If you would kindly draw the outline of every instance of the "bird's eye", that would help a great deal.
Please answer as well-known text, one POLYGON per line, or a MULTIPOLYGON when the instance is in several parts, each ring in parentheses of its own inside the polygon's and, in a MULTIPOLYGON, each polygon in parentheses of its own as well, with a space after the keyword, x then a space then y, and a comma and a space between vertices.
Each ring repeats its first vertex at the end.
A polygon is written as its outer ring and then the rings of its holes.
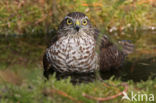
POLYGON ((72 20, 71 19, 67 19, 67 24, 70 25, 72 24, 72 20))
POLYGON ((83 25, 87 25, 87 20, 85 18, 82 22, 83 25))

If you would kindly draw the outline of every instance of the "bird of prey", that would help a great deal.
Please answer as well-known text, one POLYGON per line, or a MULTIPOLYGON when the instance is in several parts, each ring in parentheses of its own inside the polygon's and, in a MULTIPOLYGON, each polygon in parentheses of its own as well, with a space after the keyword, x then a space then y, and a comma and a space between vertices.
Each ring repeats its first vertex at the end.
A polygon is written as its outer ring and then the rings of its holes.
POLYGON ((79 12, 72 12, 65 16, 64 18, 60 24, 56 34, 52 39, 48 47, 45 52, 43 58, 44 72, 44 76, 48 78, 49 74, 51 74, 55 72, 62 74, 71 73, 92 73, 96 71, 96 70, 100 70, 104 71, 108 70, 112 68, 116 68, 120 67, 124 60, 127 54, 131 53, 133 46, 133 45, 125 41, 121 41, 120 43, 124 49, 120 50, 118 49, 117 45, 111 42, 110 38, 106 35, 103 35, 99 43, 96 42, 99 40, 97 40, 100 33, 97 29, 92 26, 90 21, 88 17, 83 13, 79 12), (96 49, 97 45, 99 45, 99 53, 97 53, 96 49))

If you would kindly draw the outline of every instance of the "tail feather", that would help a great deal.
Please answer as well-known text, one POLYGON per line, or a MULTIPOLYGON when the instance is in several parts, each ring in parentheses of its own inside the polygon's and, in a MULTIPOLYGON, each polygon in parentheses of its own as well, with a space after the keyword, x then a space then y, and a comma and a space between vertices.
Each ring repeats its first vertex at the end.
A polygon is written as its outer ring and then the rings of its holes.
POLYGON ((126 55, 133 53, 134 49, 135 48, 133 43, 130 42, 132 41, 126 40, 121 40, 123 41, 119 41, 119 45, 120 44, 122 48, 122 52, 126 55))

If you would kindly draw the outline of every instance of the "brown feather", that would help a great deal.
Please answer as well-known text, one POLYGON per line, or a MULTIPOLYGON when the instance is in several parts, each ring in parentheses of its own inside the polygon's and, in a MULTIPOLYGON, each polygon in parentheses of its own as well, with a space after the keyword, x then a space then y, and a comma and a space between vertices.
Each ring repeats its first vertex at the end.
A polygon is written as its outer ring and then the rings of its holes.
MULTIPOLYGON (((98 43, 96 44, 99 45, 99 67, 101 71, 105 71, 109 70, 113 68, 119 68, 124 61, 125 55, 123 52, 124 51, 118 50, 120 49, 116 46, 118 45, 113 44, 110 40, 106 35, 103 35, 101 39, 100 37, 100 42, 98 43)), ((95 38, 97 42, 98 42, 97 39, 99 35, 99 31, 95 29, 95 38)))
MULTIPOLYGON (((45 51, 43 58, 43 64, 44 70, 43 75, 47 78, 48 78, 50 73, 51 75, 54 71, 54 67, 52 66, 52 62, 50 61, 49 60, 47 55, 45 51)), ((60 37, 56 34, 52 39, 48 45, 48 48, 56 42, 59 38, 60 37)))

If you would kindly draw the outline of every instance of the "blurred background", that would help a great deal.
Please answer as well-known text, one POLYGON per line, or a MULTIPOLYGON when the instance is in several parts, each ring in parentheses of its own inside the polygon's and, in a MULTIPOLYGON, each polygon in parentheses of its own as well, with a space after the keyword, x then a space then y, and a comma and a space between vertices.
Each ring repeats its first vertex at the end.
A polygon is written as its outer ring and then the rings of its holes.
POLYGON ((156 0, 0 0, 0 83, 4 85, 7 82, 11 83, 15 85, 22 85, 28 82, 34 82, 38 77, 42 77, 42 69, 43 71, 42 60, 43 54, 50 39, 54 36, 58 26, 62 19, 70 12, 77 11, 85 13, 89 18, 94 26, 102 32, 106 34, 115 40, 131 40, 135 45, 135 52, 128 56, 127 60, 123 66, 122 70, 120 74, 122 80, 125 81, 132 80, 137 82, 142 80, 146 80, 150 78, 154 79, 156 75, 156 0))

